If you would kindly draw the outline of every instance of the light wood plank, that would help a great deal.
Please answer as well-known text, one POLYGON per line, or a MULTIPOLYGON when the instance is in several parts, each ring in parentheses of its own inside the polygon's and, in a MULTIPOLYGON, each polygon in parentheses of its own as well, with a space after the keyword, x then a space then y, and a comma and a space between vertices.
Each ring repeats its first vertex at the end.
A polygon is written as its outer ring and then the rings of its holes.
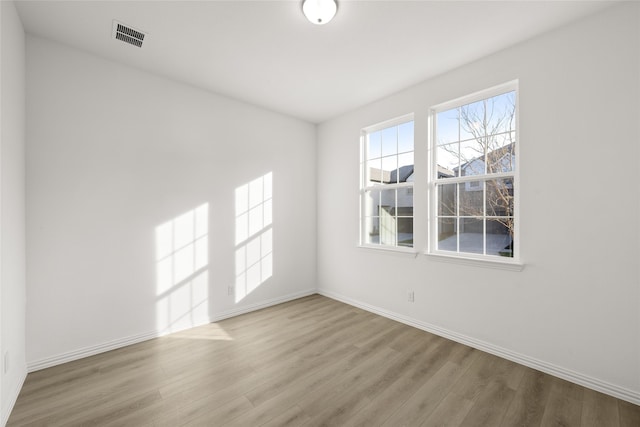
POLYGON ((552 379, 547 375, 532 369, 526 369, 524 376, 502 422, 502 426, 506 427, 517 426, 537 426, 541 423, 544 412, 552 387, 552 379))
POLYGON ((279 416, 266 423, 260 425, 263 427, 291 427, 300 426, 305 424, 311 420, 297 405, 294 405, 279 416))
MULTIPOLYGON (((458 367, 461 374, 472 364, 472 358, 465 358, 466 363, 459 365, 451 360, 451 356, 456 361, 460 360, 456 351, 457 345, 445 340, 440 340, 427 350, 417 362, 415 366, 410 366, 403 370, 403 374, 392 384, 376 397, 372 401, 367 407, 345 423, 345 426, 359 426, 364 427, 382 424, 422 386, 433 378, 445 364, 458 367)), ((478 354, 467 347, 470 354, 478 354)))
POLYGON ((626 401, 618 400, 618 407, 620 418, 620 427, 636 427, 640 426, 640 406, 632 404, 626 401))
POLYGON ((432 414, 425 420, 421 427, 429 427, 433 426, 444 427, 456 427, 460 426, 473 406, 474 403, 453 393, 448 393, 436 408, 432 414))
POLYGON ((635 427, 640 425, 640 408, 477 350, 318 295, 297 300, 29 374, 8 422, 8 426, 116 426, 171 427, 187 425, 198 426, 313 426, 330 425, 351 426, 500 426, 580 426, 635 427))
POLYGON ((429 417, 451 390, 453 386, 462 376, 468 370, 458 365, 449 362, 439 369, 431 378, 427 379, 417 391, 401 406, 389 417, 383 425, 391 427, 396 426, 419 426, 429 417))
POLYGON ((541 427, 560 426, 581 426, 583 396, 584 394, 584 388, 560 379, 554 378, 553 383, 548 402, 545 408, 541 423, 541 427))
POLYGON ((619 426, 618 404, 616 399, 593 390, 585 389, 583 397, 582 416, 582 426, 586 427, 609 426, 619 426))
POLYGON ((501 423, 511 402, 516 392, 500 381, 494 381, 489 383, 477 397, 475 402, 466 416, 460 426, 465 427, 474 427, 497 426, 501 423))

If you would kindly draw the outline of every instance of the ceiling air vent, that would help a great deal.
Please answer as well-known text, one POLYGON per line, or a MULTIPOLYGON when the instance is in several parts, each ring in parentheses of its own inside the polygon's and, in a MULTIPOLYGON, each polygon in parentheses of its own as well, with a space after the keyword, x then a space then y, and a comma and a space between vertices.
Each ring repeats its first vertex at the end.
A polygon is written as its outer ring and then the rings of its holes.
POLYGON ((113 20, 113 37, 116 39, 141 48, 146 34, 138 30, 136 30, 120 22, 113 20))

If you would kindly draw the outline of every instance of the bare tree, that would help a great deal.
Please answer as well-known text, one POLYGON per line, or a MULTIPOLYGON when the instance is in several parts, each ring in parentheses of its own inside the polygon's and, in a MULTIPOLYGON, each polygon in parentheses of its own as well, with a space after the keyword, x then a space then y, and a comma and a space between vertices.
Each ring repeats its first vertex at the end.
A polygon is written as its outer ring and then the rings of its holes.
MULTIPOLYGON (((468 176, 500 173, 513 171, 515 166, 515 95, 511 93, 500 96, 500 103, 494 97, 466 105, 457 109, 461 142, 443 145, 439 146, 453 156, 459 157, 459 165, 451 171, 451 176, 468 176)), ((459 184, 456 188, 457 195, 441 191, 440 214, 456 216, 455 207, 457 198, 460 216, 481 217, 486 216, 491 217, 492 224, 487 223, 487 231, 499 229, 501 224, 513 239, 514 232, 513 207, 513 181, 509 176, 484 181, 469 181, 459 184)))

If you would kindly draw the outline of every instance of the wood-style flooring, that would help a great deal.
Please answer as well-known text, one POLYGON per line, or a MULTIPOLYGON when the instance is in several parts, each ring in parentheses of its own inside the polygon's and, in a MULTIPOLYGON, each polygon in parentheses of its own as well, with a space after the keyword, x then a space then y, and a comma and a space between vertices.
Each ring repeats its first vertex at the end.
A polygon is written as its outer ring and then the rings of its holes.
POLYGON ((640 427, 640 407, 425 332, 318 295, 305 298, 29 374, 9 420, 8 426, 395 426, 565 426, 640 427))

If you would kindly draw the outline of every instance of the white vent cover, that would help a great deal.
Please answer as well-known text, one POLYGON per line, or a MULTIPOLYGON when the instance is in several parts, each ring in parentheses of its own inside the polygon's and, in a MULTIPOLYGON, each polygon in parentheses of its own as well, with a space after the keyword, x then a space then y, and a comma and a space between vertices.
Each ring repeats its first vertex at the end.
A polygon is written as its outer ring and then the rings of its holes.
POLYGON ((141 31, 132 28, 118 21, 114 20, 113 23, 113 37, 116 39, 132 45, 138 47, 142 47, 142 44, 146 35, 146 34, 141 31))

